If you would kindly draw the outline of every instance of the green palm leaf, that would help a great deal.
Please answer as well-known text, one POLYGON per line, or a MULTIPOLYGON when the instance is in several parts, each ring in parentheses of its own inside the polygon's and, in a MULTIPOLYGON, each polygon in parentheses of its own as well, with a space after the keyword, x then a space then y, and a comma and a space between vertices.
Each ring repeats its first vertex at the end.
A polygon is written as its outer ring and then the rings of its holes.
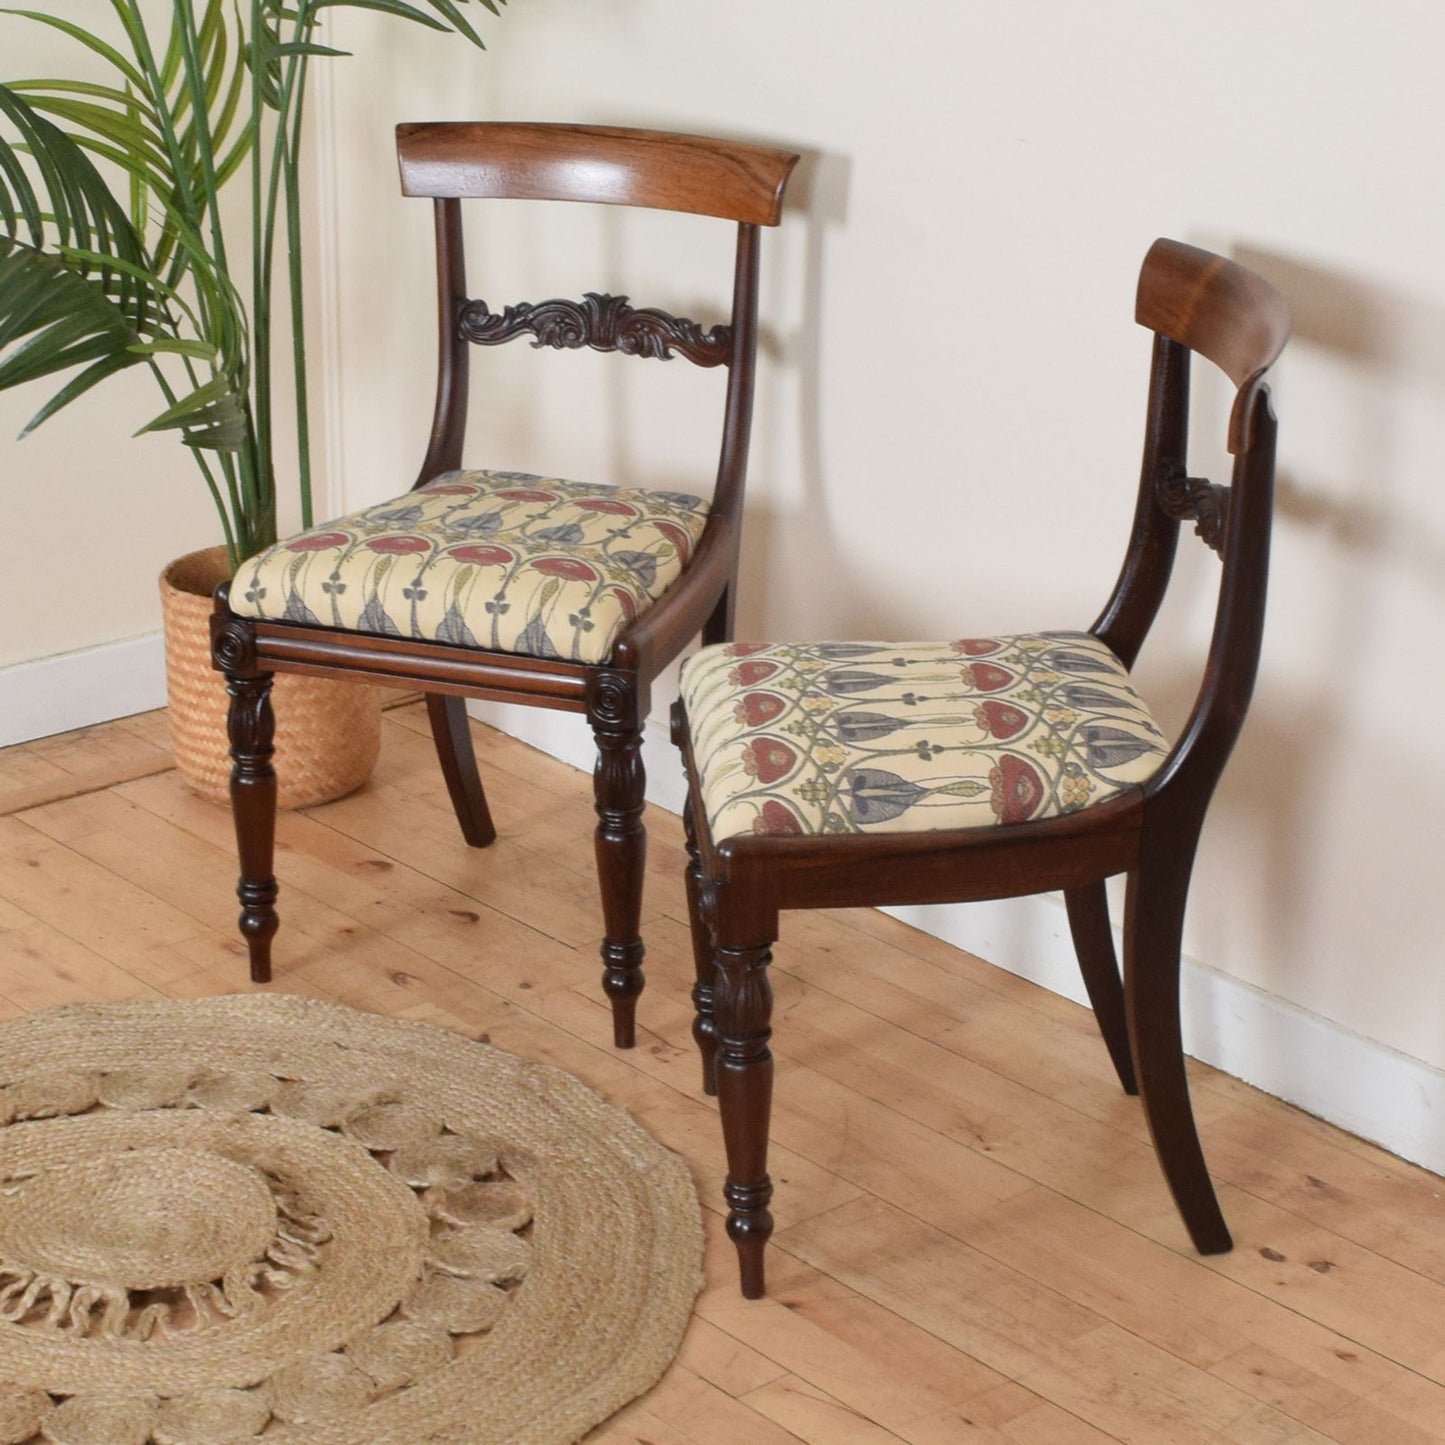
MULTIPOLYGON (((0 214, 19 212, 34 248, 45 248, 52 235, 58 245, 73 245, 144 266, 144 247, 123 206, 116 200, 106 181, 77 142, 10 87, 0 84, 0 119, 8 120, 20 137, 17 145, 0 136, 0 214), (35 179, 33 184, 18 156, 28 156, 35 179)), ((126 280, 116 293, 122 304, 133 303, 138 320, 149 305, 145 288, 126 280)))
MULTIPOLYGON (((0 390, 58 373, 70 373, 28 425, 30 430, 111 375, 138 364, 149 367, 167 405, 142 431, 175 431, 193 451, 222 518, 233 562, 274 540, 276 507, 272 412, 272 271, 284 267, 290 304, 296 404, 296 463, 303 515, 309 520, 309 440, 301 251, 300 137, 310 63, 346 53, 324 42, 324 11, 346 7, 384 14, 481 43, 464 0, 174 0, 166 7, 135 0, 107 0, 120 34, 112 43, 80 23, 32 10, 0 8, 64 35, 111 67, 111 78, 30 80, 0 87, 0 390), (230 270, 218 192, 251 157, 253 277, 251 297, 243 297, 230 270)), ((478 0, 494 16, 506 0, 478 0)))
POLYGON ((170 407, 139 430, 136 435, 165 430, 180 430, 185 443, 193 447, 221 451, 239 451, 247 442, 249 426, 244 399, 224 376, 217 376, 170 407))
POLYGON ((58 259, 10 239, 0 237, 0 390, 89 363, 94 363, 60 390, 24 427, 22 436, 110 374, 146 360, 130 349, 142 340, 137 329, 98 275, 84 276, 58 259))

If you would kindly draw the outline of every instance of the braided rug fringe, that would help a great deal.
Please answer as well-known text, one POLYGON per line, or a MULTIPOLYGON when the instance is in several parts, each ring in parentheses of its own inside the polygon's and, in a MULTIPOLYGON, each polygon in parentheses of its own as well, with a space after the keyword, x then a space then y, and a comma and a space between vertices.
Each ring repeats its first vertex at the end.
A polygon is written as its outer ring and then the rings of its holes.
POLYGON ((0 1445, 208 1445, 258 1439, 274 1445, 568 1445, 654 1383, 675 1355, 702 1280, 700 1207, 686 1165, 576 1078, 436 1028, 288 995, 242 995, 211 999, 65 1007, 0 1025, 0 1445))

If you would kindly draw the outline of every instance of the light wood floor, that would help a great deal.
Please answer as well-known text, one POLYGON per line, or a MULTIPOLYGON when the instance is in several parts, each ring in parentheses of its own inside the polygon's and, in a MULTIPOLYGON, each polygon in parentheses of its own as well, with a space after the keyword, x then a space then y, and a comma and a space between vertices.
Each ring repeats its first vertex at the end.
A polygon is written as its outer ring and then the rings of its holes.
MULTIPOLYGON (((1087 1442, 1404 1445, 1445 1439, 1445 1183, 1204 1067, 1192 1075, 1203 1138, 1238 1245, 1231 1255, 1203 1261, 1192 1253, 1157 1171, 1137 1103, 1120 1094, 1088 1012, 874 913, 790 915, 776 959, 775 1235, 768 1301, 741 1302, 718 1212, 722 1157, 714 1104, 701 1095, 689 1031, 690 966, 678 820, 655 810, 644 930, 649 949, 639 1048, 615 1053, 598 981, 589 780, 503 736, 476 731, 500 839, 490 851, 467 850, 455 830, 418 706, 387 713, 383 758, 373 783, 351 798, 280 822, 278 987, 444 1024, 571 1070, 689 1158, 707 1211, 710 1277, 678 1361, 656 1389, 589 1437, 613 1445, 726 1445, 1008 1442, 1012 1445, 1083 1445, 1087 1442)), ((234 936, 234 866, 228 813, 192 797, 168 765, 159 713, 0 752, 0 1015, 73 1001, 226 992, 246 988, 244 955, 234 936)))

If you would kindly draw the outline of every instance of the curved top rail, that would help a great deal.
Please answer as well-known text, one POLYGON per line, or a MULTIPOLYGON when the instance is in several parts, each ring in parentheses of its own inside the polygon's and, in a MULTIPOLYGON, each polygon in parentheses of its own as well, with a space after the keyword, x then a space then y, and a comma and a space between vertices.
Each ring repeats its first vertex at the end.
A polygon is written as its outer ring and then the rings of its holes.
POLYGON ((783 187, 799 157, 792 153, 743 142, 646 130, 533 123, 442 122, 400 124, 396 131, 403 193, 410 196, 571 200, 682 211, 757 224, 776 225, 780 218, 783 187))
POLYGON ((1215 362, 1240 389, 1271 366, 1289 338, 1291 323, 1288 305, 1277 289, 1253 271, 1199 248, 1161 237, 1151 246, 1140 272, 1136 309, 1138 323, 1183 345, 1215 362))

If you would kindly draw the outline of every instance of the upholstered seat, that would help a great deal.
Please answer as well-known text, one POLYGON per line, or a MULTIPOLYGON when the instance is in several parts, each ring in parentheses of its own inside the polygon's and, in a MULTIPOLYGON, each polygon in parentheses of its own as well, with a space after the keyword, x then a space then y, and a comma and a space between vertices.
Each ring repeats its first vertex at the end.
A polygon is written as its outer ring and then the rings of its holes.
POLYGON ((1153 775, 1169 749, 1122 664, 1104 643, 1084 632, 1053 632, 937 643, 828 642, 793 644, 729 644, 705 648, 686 662, 681 693, 691 725, 703 807, 714 842, 741 834, 883 833, 993 826, 1048 818, 1104 801, 1153 775))
POLYGON ((514 472, 458 471, 443 474, 422 488, 284 540, 244 564, 230 593, 234 614, 587 663, 606 660, 620 631, 640 616, 680 575, 708 520, 708 502, 691 495, 579 483, 514 472))

